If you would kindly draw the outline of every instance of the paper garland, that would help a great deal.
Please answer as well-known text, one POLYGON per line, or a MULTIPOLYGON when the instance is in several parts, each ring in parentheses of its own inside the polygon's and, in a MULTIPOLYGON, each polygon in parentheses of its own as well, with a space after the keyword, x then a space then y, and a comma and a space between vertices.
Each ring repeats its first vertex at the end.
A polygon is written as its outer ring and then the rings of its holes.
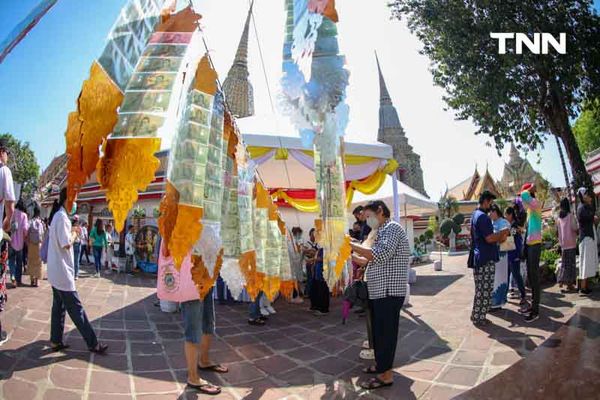
MULTIPOLYGON (((185 68, 182 62, 184 58, 200 17, 188 7, 162 21, 151 36, 148 45, 145 49, 125 90, 124 108, 119 111, 119 120, 104 148, 105 153, 98 165, 98 180, 103 188, 115 221, 115 228, 121 232, 130 209, 137 200, 139 191, 143 191, 153 181, 160 162, 154 155, 160 148, 159 130, 172 129, 177 119, 176 112, 181 90, 181 81, 185 68)), ((132 46, 132 54, 137 54, 137 47, 132 46)))
POLYGON ((151 33, 158 22, 160 12, 166 0, 129 0, 122 10, 109 35, 109 40, 98 60, 92 64, 89 80, 85 81, 77 102, 77 111, 69 115, 65 138, 68 157, 67 170, 68 207, 70 208, 73 201, 84 184, 97 167, 99 156, 99 147, 111 132, 117 120, 117 108, 123 100, 123 92, 140 57, 140 49, 145 47, 151 33))

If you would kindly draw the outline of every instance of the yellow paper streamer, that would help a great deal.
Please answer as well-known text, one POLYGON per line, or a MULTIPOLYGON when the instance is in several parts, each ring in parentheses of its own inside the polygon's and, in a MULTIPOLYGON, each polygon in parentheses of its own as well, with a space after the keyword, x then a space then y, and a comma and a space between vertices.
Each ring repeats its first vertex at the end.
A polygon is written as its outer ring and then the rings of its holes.
POLYGON ((99 157, 99 147, 112 130, 117 121, 117 109, 123 99, 123 94, 98 63, 94 61, 91 67, 89 80, 84 81, 77 103, 77 111, 70 113, 68 117, 68 123, 65 135, 66 143, 66 151, 69 156, 67 166, 68 209, 70 209, 73 201, 79 191, 96 167, 99 157))
POLYGON ((134 139, 119 139, 106 141, 104 147, 104 157, 99 161, 97 170, 98 180, 106 191, 106 197, 115 221, 115 228, 118 232, 122 230, 129 211, 138 198, 138 191, 143 191, 154 180, 156 171, 161 163, 154 155, 160 148, 160 138, 136 138, 134 139))

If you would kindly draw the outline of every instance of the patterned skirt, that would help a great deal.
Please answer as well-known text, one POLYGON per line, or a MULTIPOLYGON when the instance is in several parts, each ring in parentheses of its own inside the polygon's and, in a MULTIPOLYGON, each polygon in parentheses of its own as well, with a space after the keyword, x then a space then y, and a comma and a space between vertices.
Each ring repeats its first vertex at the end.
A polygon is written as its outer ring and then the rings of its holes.
POLYGON ((576 267, 576 249, 574 248, 572 249, 566 249, 562 250, 561 265, 557 281, 560 283, 567 284, 575 284, 577 276, 576 267))

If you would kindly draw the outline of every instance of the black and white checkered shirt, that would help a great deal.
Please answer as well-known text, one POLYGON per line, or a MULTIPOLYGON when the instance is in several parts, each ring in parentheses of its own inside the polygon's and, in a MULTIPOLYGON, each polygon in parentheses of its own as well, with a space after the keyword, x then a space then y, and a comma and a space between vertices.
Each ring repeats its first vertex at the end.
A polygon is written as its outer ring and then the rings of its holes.
POLYGON ((367 272, 367 281, 370 299, 378 299, 390 296, 394 296, 401 297, 406 296, 408 281, 409 258, 410 254, 408 237, 405 231, 400 224, 389 219, 387 222, 380 226, 372 248, 373 256, 373 260, 369 262, 367 272))

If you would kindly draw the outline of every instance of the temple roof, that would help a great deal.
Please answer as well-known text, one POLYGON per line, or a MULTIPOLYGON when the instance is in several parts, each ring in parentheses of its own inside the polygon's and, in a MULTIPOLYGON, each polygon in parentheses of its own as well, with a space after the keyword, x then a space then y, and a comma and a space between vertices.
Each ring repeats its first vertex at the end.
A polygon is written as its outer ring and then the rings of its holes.
POLYGON ((248 61, 248 47, 250 22, 252 17, 252 5, 251 3, 247 16, 236 54, 233 63, 223 84, 223 88, 228 105, 234 116, 239 118, 243 118, 254 115, 254 108, 253 87, 249 80, 248 61))
MULTIPOLYGON (((394 128, 401 128, 401 126, 397 111, 392 102, 381 68, 377 55, 375 52, 376 61, 379 75, 380 97, 379 120, 379 127, 380 133, 383 129, 394 128)), ((378 140, 382 141, 381 136, 378 140)), ((399 134, 403 134, 402 130, 399 134)))
POLYGON ((445 196, 454 198, 460 201, 477 201, 484 190, 488 190, 497 196, 501 196, 497 186, 487 167, 484 176, 480 175, 476 167, 472 176, 459 183, 459 184, 447 190, 445 196))

